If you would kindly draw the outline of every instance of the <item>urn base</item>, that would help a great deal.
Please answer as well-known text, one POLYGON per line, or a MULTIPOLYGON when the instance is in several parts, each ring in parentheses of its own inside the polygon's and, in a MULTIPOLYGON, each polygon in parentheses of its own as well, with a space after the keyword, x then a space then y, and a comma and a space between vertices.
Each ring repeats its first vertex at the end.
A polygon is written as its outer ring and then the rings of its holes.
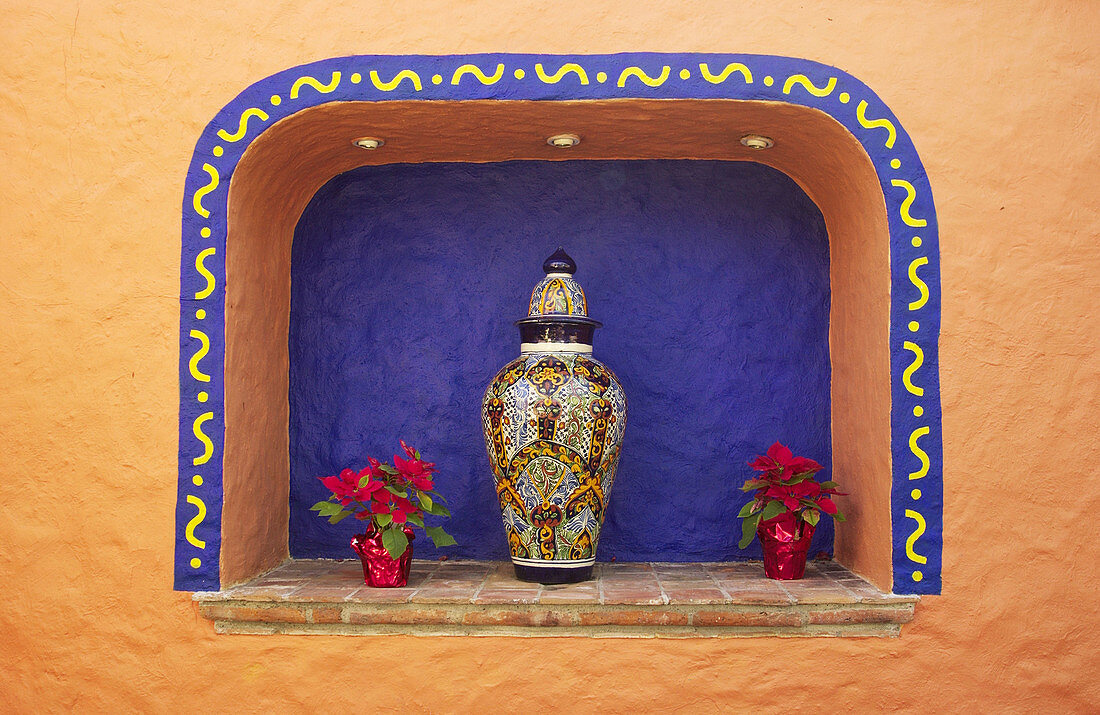
POLYGON ((522 581, 547 585, 576 583, 591 580, 593 571, 593 563, 578 565, 529 565, 513 561, 514 570, 517 578, 522 581))

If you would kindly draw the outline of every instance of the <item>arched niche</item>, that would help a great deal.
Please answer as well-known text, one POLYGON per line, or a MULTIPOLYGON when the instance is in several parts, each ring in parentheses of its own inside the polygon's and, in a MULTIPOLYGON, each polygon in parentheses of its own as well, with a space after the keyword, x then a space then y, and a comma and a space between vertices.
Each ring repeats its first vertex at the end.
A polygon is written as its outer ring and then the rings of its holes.
POLYGON ((649 75, 639 56, 540 58, 502 55, 460 58, 346 58, 282 73, 254 86, 214 119, 196 150, 185 198, 181 293, 180 497, 177 512, 177 588, 195 590, 240 582, 282 561, 288 555, 288 335, 291 243, 298 217, 323 183, 350 169, 373 163, 613 159, 703 159, 762 162, 790 176, 818 206, 827 224, 830 258, 833 475, 847 488, 848 525, 836 531, 836 559, 886 590, 927 593, 939 589, 939 407, 935 362, 938 331, 938 294, 934 220, 923 169, 895 120, 869 118, 867 88, 831 68, 783 58, 648 55, 649 75), (586 139, 566 154, 545 144, 545 137, 567 128, 586 139), (776 146, 762 153, 742 146, 738 138, 749 132, 773 137, 776 146), (351 142, 364 134, 386 137, 385 149, 366 153, 351 142), (836 108, 853 109, 851 121, 838 121, 836 108), (925 487, 917 498, 909 482, 925 487))

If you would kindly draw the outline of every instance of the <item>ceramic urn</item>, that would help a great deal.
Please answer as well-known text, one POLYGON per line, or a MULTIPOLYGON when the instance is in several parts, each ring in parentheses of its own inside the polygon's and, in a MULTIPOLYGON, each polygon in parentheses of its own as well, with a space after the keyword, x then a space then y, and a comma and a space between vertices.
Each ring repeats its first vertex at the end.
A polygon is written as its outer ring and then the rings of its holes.
POLYGON ((548 584, 577 582, 591 578, 599 536, 620 453, 626 418, 626 397, 615 375, 592 355, 593 332, 602 324, 588 317, 586 295, 573 277, 577 264, 560 248, 542 265, 546 275, 532 290, 527 317, 517 321, 521 339, 521 355, 499 371, 487 389, 481 410, 488 453, 510 553, 518 579, 548 584))

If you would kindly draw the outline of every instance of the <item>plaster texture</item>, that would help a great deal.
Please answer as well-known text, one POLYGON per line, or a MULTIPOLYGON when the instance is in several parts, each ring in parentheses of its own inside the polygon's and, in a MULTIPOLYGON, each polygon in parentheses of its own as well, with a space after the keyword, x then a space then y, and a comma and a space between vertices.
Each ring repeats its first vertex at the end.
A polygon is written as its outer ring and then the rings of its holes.
MULTIPOLYGON (((605 324, 595 335, 594 355, 616 372, 630 403, 629 423, 596 558, 626 561, 713 561, 762 558, 758 541, 740 551, 737 512, 751 497, 738 489, 753 473, 742 456, 762 453, 780 434, 791 448, 830 464, 829 293, 828 244, 823 217, 792 179, 769 167, 745 162, 655 161, 577 161, 396 165, 360 168, 332 180, 316 194, 298 224, 292 249, 290 340, 290 552, 293 557, 348 558, 347 542, 362 524, 350 518, 335 529, 308 508, 329 495, 317 477, 367 465, 365 451, 385 461, 403 437, 440 465, 437 483, 453 514, 447 525, 459 546, 437 551, 427 539, 415 542, 415 556, 507 559, 508 551, 482 436, 480 400, 495 371, 519 355, 519 334, 512 321, 523 316, 543 259, 562 243, 578 263, 577 279, 587 292, 590 314, 605 324)), ((832 520, 822 520, 810 553, 832 552, 832 520)))
MULTIPOLYGON (((1100 458, 1100 359, 1096 352, 1100 290, 1100 199, 1096 186, 1100 9, 1088 2, 853 2, 828 8, 794 1, 677 4, 432 2, 375 9, 319 2, 226 4, 201 1, 185 4, 9 3, 0 34, 8 55, 0 70, 0 140, 4 156, 0 297, 3 303, 0 499, 0 572, 8 601, 0 618, 4 651, 0 695, 10 711, 343 710, 371 705, 382 711, 480 711, 531 706, 553 711, 888 710, 903 711, 1090 712, 1100 698, 1099 545, 1087 528, 1100 505, 1100 487, 1090 472, 1100 458), (622 640, 589 642, 496 638, 217 636, 187 594, 171 591, 176 442, 179 223, 183 176, 199 131, 226 101, 255 80, 306 61, 355 53, 610 52, 636 50, 756 52, 809 58, 841 67, 872 86, 904 122, 920 151, 936 195, 941 240, 943 307, 941 350, 945 479, 943 595, 924 598, 899 639, 622 640), (384 669, 392 687, 359 688, 361 673, 384 669)), ((251 387, 285 403, 287 366, 274 350, 257 364, 272 375, 251 387)), ((235 408, 259 441, 286 424, 286 415, 249 414, 240 390, 235 408)), ((289 468, 278 449, 247 459, 256 473, 289 468)), ((290 275, 274 253, 246 269, 258 275, 290 275)), ((333 175, 326 170, 300 202, 275 208, 295 220, 314 191, 333 175)), ((266 509, 286 508, 275 486, 256 494, 266 509)), ((862 431, 848 438, 871 449, 883 442, 862 431)), ((833 376, 838 377, 838 320, 833 316, 833 376)), ((834 238, 825 198, 809 190, 834 238)), ((888 411, 888 390, 878 402, 853 411, 888 411)), ((840 431, 834 426, 834 469, 840 469, 840 431)), ((261 560, 278 560, 281 534, 261 560)), ((834 390, 834 418, 846 406, 834 390)), ((839 258, 831 241, 834 281, 839 258)))

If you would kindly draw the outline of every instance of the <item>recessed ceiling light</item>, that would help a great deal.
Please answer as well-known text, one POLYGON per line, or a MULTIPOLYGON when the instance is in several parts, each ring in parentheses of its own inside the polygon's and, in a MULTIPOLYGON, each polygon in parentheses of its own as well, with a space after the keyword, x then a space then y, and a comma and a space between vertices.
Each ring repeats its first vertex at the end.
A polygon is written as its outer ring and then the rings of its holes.
POLYGON ((360 138, 353 141, 354 145, 364 149, 372 150, 380 148, 385 143, 383 139, 372 137, 363 137, 365 138, 360 138))
POLYGON ((774 146, 774 142, 770 137, 754 134, 748 134, 740 137, 740 143, 746 147, 756 150, 763 150, 768 149, 774 146))
POLYGON ((567 133, 550 136, 547 139, 547 144, 557 148, 569 148, 578 145, 581 141, 579 136, 575 134, 567 133))

